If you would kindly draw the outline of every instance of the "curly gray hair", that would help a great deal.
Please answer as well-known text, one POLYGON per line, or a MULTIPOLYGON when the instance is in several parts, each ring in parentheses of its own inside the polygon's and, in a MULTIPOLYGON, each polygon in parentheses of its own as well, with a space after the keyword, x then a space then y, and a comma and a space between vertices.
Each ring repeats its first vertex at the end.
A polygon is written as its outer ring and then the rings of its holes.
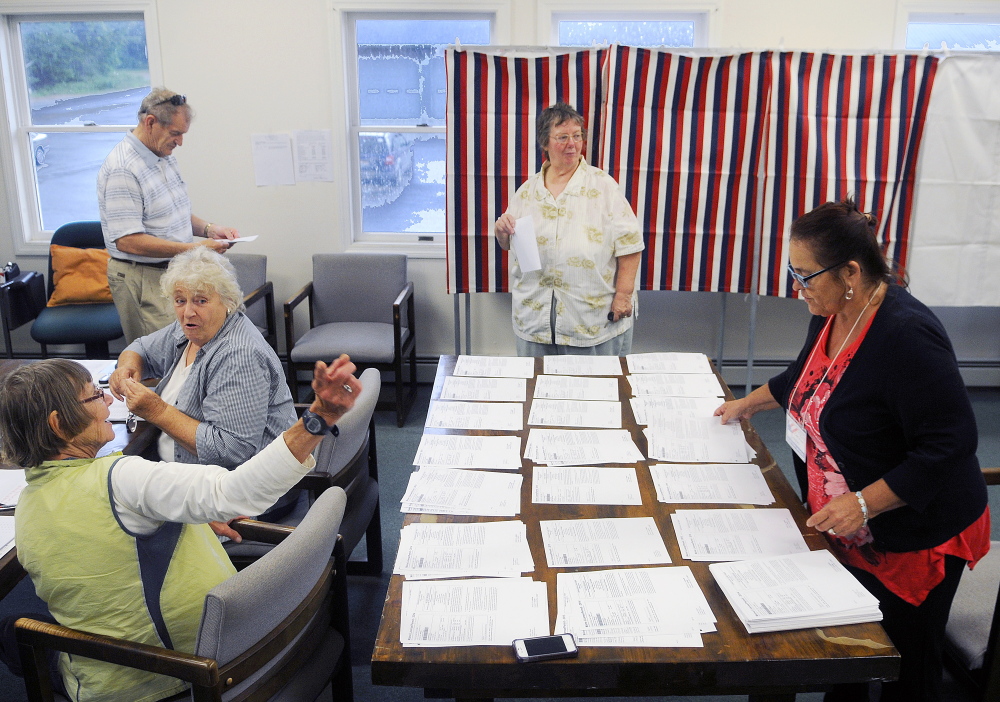
POLYGON ((243 294, 236 278, 235 271, 231 263, 223 256, 205 246, 197 246, 173 257, 160 281, 161 289, 165 296, 171 299, 178 288, 183 288, 193 293, 218 293, 229 313, 243 309, 243 294))

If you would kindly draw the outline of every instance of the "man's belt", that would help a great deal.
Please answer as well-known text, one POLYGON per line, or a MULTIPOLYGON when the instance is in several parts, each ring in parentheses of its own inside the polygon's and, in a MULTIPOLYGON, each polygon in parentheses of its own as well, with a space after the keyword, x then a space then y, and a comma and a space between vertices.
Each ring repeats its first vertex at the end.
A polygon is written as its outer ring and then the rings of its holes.
POLYGON ((159 269, 165 269, 169 266, 169 261, 157 262, 143 262, 113 257, 116 261, 128 264, 143 266, 159 269))

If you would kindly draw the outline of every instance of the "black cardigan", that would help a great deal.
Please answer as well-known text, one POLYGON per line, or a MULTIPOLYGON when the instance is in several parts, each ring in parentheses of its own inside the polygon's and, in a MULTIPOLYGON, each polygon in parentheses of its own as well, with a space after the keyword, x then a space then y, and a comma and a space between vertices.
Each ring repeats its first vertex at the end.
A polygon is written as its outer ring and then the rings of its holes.
MULTIPOLYGON (((987 503, 987 490, 976 455, 978 437, 975 419, 949 338, 937 317, 904 289, 892 285, 856 353, 827 402, 819 420, 820 433, 852 491, 860 490, 882 477, 906 505, 873 518, 869 524, 876 547, 889 551, 910 551, 934 547, 960 533, 983 513, 987 503)), ((827 317, 813 316, 805 344, 796 361, 768 383, 775 399, 787 410, 790 392, 827 317)), ((805 464, 793 454, 796 472, 804 495, 807 481, 805 464)))

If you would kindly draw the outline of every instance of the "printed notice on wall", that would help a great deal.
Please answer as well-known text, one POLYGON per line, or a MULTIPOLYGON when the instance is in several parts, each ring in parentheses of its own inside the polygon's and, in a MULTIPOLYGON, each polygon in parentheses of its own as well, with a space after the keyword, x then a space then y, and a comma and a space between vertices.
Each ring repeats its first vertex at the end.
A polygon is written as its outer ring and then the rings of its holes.
POLYGON ((332 163, 332 134, 330 130, 300 130, 293 133, 295 164, 295 178, 297 182, 330 182, 334 181, 332 163))
POLYGON ((295 176, 292 155, 291 139, 288 134, 251 134, 255 181, 257 186, 282 185, 295 185, 295 176))

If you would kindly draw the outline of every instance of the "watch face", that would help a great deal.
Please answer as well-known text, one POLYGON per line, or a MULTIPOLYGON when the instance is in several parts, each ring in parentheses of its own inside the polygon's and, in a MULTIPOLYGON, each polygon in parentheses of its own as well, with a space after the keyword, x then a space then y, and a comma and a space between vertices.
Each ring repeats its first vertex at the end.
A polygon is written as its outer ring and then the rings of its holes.
POLYGON ((326 427, 320 418, 315 415, 310 413, 305 415, 303 418, 304 425, 307 431, 315 435, 325 433, 326 427))

